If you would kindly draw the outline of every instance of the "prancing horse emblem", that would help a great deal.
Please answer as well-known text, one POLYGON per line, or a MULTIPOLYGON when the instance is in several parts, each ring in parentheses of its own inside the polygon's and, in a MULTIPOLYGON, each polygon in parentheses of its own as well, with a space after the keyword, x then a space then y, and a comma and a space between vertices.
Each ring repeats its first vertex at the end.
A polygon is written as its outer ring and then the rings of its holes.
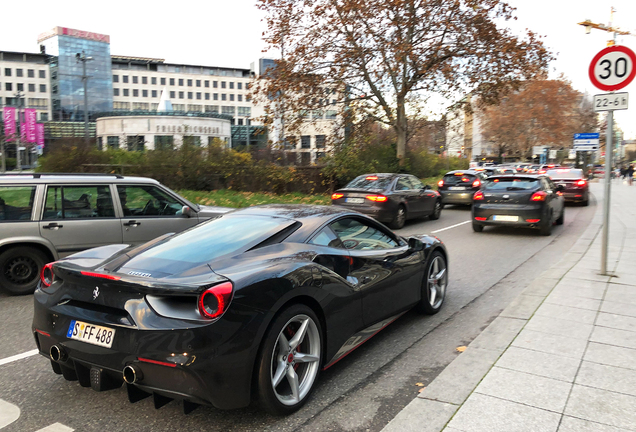
POLYGON ((93 300, 97 300, 96 299, 99 295, 99 287, 96 286, 94 290, 93 291, 93 300))

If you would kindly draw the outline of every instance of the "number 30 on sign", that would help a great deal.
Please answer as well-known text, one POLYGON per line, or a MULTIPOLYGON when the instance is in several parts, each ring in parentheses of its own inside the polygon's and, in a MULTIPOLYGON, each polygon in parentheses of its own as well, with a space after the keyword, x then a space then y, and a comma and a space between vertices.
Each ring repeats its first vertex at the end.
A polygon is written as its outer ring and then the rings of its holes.
POLYGON ((589 76, 593 85, 602 90, 609 91, 615 91, 624 88, 633 80, 636 75, 636 54, 630 49, 624 46, 611 46, 600 51, 593 59, 589 67, 589 76))

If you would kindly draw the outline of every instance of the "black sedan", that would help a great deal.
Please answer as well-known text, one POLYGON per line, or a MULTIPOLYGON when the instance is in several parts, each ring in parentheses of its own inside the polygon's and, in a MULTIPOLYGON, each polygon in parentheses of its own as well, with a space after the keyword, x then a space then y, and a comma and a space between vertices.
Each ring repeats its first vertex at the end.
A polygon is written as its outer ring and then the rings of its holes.
POLYGON ((439 219, 442 210, 441 195, 436 191, 431 189, 429 185, 424 185, 416 176, 405 174, 366 174, 357 177, 343 188, 336 191, 331 197, 333 205, 343 206, 368 215, 381 222, 387 223, 393 229, 401 229, 407 220, 427 216, 431 219, 439 219))
POLYGON ((339 207, 267 205, 234 211, 178 234, 167 234, 141 246, 113 245, 92 249, 46 265, 34 296, 35 310, 32 329, 39 352, 50 360, 54 372, 98 391, 120 387, 125 382, 131 403, 152 395, 157 408, 174 399, 183 400, 186 413, 201 403, 225 409, 247 406, 255 394, 264 409, 272 413, 289 414, 304 405, 321 370, 331 366, 414 306, 427 315, 438 312, 444 302, 448 278, 448 253, 439 239, 424 235, 404 239, 371 218, 339 207))
POLYGON ((451 204, 455 204, 472 205, 474 193, 480 189, 483 181, 486 179, 486 175, 481 172, 473 170, 457 170, 446 173, 438 183, 438 190, 442 198, 442 205, 451 204))
POLYGON ((472 224, 474 232, 481 232, 485 226, 511 226, 531 228, 539 228, 541 235, 550 235, 553 223, 564 224, 564 209, 563 186, 556 186, 547 175, 516 175, 514 176, 496 176, 488 178, 480 190, 473 195, 472 224))
POLYGON ((581 169, 565 168, 556 168, 546 172, 546 174, 558 185, 563 185, 563 195, 566 202, 571 202, 580 203, 584 206, 589 205, 589 185, 581 169))

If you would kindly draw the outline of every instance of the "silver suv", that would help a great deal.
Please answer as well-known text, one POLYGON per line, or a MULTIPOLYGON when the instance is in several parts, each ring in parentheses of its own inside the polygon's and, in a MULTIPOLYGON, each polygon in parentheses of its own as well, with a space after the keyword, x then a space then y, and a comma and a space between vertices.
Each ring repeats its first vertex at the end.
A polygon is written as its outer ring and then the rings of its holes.
POLYGON ((75 174, 37 174, 0 175, 0 287, 11 294, 26 294, 34 292, 42 267, 47 263, 85 249, 111 244, 140 244, 169 232, 179 232, 232 209, 221 207, 207 207, 193 204, 153 179, 115 175, 75 174))

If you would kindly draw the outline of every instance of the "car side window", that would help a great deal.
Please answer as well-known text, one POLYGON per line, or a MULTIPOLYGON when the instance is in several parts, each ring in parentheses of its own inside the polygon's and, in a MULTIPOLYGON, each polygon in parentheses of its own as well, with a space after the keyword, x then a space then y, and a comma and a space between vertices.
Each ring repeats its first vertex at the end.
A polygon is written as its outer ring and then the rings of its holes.
POLYGON ((169 217, 177 215, 181 215, 183 205, 173 197, 156 186, 146 185, 118 185, 117 190, 124 215, 124 217, 141 217, 145 216, 152 217, 169 217))
POLYGON ((400 177, 395 187, 395 190, 400 191, 408 190, 412 189, 411 183, 410 182, 408 178, 404 177, 400 177))
POLYGON ((321 246, 333 247, 338 248, 345 248, 340 240, 329 227, 325 227, 316 235, 308 243, 321 246))
POLYGON ((424 188, 424 186, 422 182, 417 178, 413 176, 409 176, 408 178, 411 184, 411 188, 415 190, 420 190, 424 188))
POLYGON ((359 250, 366 250, 389 249, 395 248, 399 246, 397 242, 391 238, 388 234, 360 220, 352 218, 344 218, 330 224, 330 227, 340 239, 346 249, 359 250))
POLYGON ((36 186, 8 186, 6 187, 0 187, 0 220, 11 221, 26 220, 30 220, 32 212, 36 186))
POLYGON ((43 220, 70 219, 101 218, 115 218, 113 203, 108 184, 99 186, 49 186, 47 189, 43 220))

